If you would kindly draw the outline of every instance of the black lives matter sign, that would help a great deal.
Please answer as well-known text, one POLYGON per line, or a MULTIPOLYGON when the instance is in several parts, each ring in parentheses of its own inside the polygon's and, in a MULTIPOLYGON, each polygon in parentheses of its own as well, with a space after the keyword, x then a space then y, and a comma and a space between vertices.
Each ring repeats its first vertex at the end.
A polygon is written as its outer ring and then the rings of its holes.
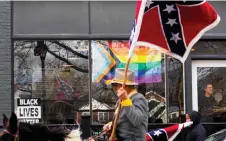
POLYGON ((17 115, 18 119, 26 122, 33 123, 38 123, 41 118, 41 99, 37 98, 18 98, 17 101, 17 115))

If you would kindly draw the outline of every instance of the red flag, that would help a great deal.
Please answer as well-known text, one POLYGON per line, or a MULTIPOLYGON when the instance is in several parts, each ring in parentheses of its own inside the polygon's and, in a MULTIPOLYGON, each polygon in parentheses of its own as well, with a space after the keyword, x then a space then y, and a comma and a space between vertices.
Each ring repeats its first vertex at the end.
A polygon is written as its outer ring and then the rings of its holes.
POLYGON ((211 29, 217 25, 220 21, 220 17, 214 9, 206 0, 202 1, 145 1, 147 0, 140 1, 138 0, 137 4, 136 13, 136 17, 134 22, 130 40, 131 47, 130 49, 129 58, 131 57, 134 49, 136 45, 143 46, 147 46, 153 48, 171 56, 176 58, 182 62, 185 61, 190 51, 193 46, 201 37, 205 32, 211 29))
POLYGON ((179 133, 180 133, 182 129, 187 127, 193 124, 193 122, 187 122, 180 124, 176 124, 168 127, 166 128, 161 129, 154 131, 148 132, 146 135, 146 141, 173 141, 179 133))

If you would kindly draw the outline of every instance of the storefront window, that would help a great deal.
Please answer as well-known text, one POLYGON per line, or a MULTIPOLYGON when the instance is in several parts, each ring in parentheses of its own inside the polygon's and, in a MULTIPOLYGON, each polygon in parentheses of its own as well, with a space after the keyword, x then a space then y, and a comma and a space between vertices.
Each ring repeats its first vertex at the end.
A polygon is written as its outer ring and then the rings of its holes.
POLYGON ((14 88, 15 110, 18 116, 20 116, 20 120, 31 122, 58 123, 76 123, 76 114, 81 106, 88 104, 88 97, 89 93, 88 84, 89 79, 88 74, 88 49, 89 41, 84 40, 56 41, 20 41, 14 41, 14 88))
MULTIPOLYGON (((51 124, 70 123, 80 123, 81 119, 81 115, 83 115, 90 111, 90 107, 92 107, 92 124, 102 124, 111 121, 113 118, 117 97, 111 86, 106 84, 107 80, 113 79, 115 68, 125 68, 129 48, 128 41, 122 40, 96 40, 88 41, 84 40, 54 41, 20 41, 14 41, 14 89, 15 111, 21 120, 33 123, 40 122, 51 124), (92 72, 88 71, 89 61, 88 57, 89 51, 89 43, 91 43, 92 65, 92 72), (92 73, 92 83, 91 88, 93 90, 89 94, 89 73, 92 73), (91 94, 92 98, 92 106, 89 105, 89 95, 91 94)), ((183 86, 179 84, 182 80, 181 73, 182 68, 180 62, 148 47, 137 47, 130 63, 129 69, 136 71, 135 81, 138 83, 137 90, 145 95, 149 102, 149 123, 156 123, 179 122, 179 109, 183 114, 183 86), (168 93, 166 93, 165 84, 165 68, 168 75, 167 85, 169 85, 168 93), (168 57, 168 68, 165 67, 165 57, 168 57), (180 94, 181 103, 178 103, 178 97, 180 94)))
POLYGON ((209 122, 226 122, 226 100, 225 91, 226 77, 224 76, 225 70, 226 72, 226 67, 198 67, 197 74, 198 72, 198 102, 199 110, 202 114, 203 118, 204 121, 209 122))
MULTIPOLYGON (((137 90, 145 95, 145 96, 149 101, 149 123, 167 123, 166 108, 165 88, 164 61, 164 56, 160 53, 155 50, 145 47, 135 48, 135 52, 132 59, 130 63, 129 69, 136 71, 136 80, 139 84, 137 90)), ((106 81, 113 78, 115 69, 118 68, 125 68, 126 62, 127 57, 129 49, 128 41, 124 40, 96 40, 91 42, 92 48, 92 78, 93 86, 92 90, 93 98, 97 100, 101 103, 107 104, 98 110, 101 110, 106 112, 108 111, 110 115, 108 120, 111 121, 113 116, 115 107, 114 107, 117 100, 116 94, 114 92, 111 87, 106 85, 106 81), (109 106, 107 110, 106 105, 109 106)), ((98 122, 95 115, 99 113, 93 111, 93 121, 98 122)))
POLYGON ((193 62, 192 71, 193 83, 194 81, 193 88, 194 88, 193 93, 193 98, 197 97, 197 101, 193 101, 193 107, 197 109, 202 115, 202 122, 226 122, 226 93, 225 89, 226 79, 225 73, 226 69, 226 65, 225 61, 221 60, 198 60, 193 62))
POLYGON ((181 62, 173 58, 168 56, 168 83, 169 93, 168 97, 169 99, 168 112, 169 122, 171 123, 175 123, 180 122, 180 114, 184 114, 184 101, 183 96, 184 98, 183 91, 183 67, 181 62))
POLYGON ((153 71, 152 78, 154 81, 150 83, 142 84, 139 87, 138 85, 138 89, 140 89, 140 91, 145 91, 146 98, 148 99, 149 103, 149 123, 167 123, 167 112, 166 110, 167 106, 166 102, 165 77, 165 59, 164 55, 160 53, 159 56, 160 57, 158 61, 159 63, 153 71))
POLYGON ((201 41, 197 42, 194 46, 191 51, 192 51, 193 54, 199 54, 208 55, 225 54, 226 52, 226 42, 224 41, 201 41))

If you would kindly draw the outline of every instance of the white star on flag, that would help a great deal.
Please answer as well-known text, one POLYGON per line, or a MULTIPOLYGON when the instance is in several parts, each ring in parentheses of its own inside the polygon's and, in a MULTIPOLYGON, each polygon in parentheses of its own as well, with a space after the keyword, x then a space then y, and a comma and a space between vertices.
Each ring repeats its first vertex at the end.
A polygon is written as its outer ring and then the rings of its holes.
POLYGON ((151 4, 155 3, 151 0, 147 0, 146 5, 147 8, 149 8, 151 4))
POLYGON ((158 135, 163 134, 158 130, 156 131, 154 131, 154 136, 160 136, 158 135))
POLYGON ((172 34, 172 38, 169 40, 174 40, 177 45, 177 42, 182 39, 179 37, 179 33, 176 34, 172 33, 170 34, 172 34))
POLYGON ((169 19, 168 17, 168 21, 169 22, 165 23, 171 25, 171 27, 175 24, 177 24, 176 19, 169 19))
POLYGON ((175 6, 173 5, 168 6, 170 5, 166 5, 166 9, 162 10, 165 11, 167 11, 169 15, 172 11, 176 11, 173 7, 175 6))

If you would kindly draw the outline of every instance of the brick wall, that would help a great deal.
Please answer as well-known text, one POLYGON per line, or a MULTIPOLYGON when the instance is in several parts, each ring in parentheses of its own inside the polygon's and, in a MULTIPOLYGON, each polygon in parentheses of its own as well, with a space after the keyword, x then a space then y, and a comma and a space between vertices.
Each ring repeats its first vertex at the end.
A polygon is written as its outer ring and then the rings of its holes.
POLYGON ((11 114, 11 108, 12 104, 11 99, 11 2, 9 1, 0 1, 0 125, 2 125, 2 114, 4 113, 8 116, 12 115, 11 114))

